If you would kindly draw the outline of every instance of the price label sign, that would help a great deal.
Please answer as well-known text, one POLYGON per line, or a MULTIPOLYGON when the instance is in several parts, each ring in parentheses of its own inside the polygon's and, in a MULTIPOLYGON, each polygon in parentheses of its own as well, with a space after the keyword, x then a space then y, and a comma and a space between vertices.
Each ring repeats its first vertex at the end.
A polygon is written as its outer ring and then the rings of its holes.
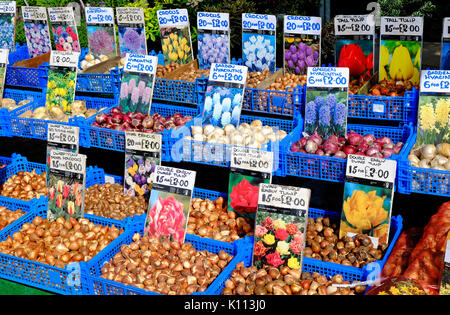
POLYGON ((380 34, 383 38, 384 35, 405 36, 412 36, 417 38, 421 41, 423 33, 423 17, 381 17, 381 23, 380 34))
POLYGON ((253 254, 253 265, 260 268, 268 264, 275 258, 274 255, 277 254, 282 267, 286 265, 293 269, 301 271, 305 241, 304 235, 307 229, 309 203, 311 190, 307 189, 289 186, 285 186, 266 184, 261 183, 259 187, 257 212, 255 222, 256 226, 255 231, 255 242, 253 254), (272 242, 272 238, 275 234, 277 241, 272 242), (267 250, 267 245, 274 250, 267 250), (273 243, 273 247, 268 244, 273 243))
POLYGON ((51 51, 50 66, 56 67, 77 68, 79 58, 80 54, 79 52, 59 51, 53 51, 55 50, 51 51))
POLYGON ((45 7, 41 7, 33 6, 34 7, 28 6, 22 6, 22 17, 23 15, 24 22, 41 21, 47 22, 47 12, 45 7))
POLYGON ((0 64, 4 64, 5 68, 8 63, 9 50, 7 49, 0 49, 0 64))
POLYGON ((155 180, 153 186, 154 189, 164 189, 164 190, 176 193, 180 193, 184 195, 190 195, 194 188, 196 175, 195 171, 181 169, 163 166, 157 166, 155 173, 155 180))
POLYGON ((229 13, 219 13, 201 12, 197 12, 197 30, 224 31, 229 31, 230 27, 229 22, 229 13))
POLYGON ((145 55, 133 54, 127 54, 125 61, 125 65, 124 67, 126 71, 144 73, 153 75, 156 75, 156 71, 157 67, 158 59, 156 56, 145 55))
POLYGON ((0 1, 0 14, 11 14, 15 15, 16 13, 16 1, 0 1))
POLYGON ((445 17, 443 21, 443 37, 449 39, 450 39, 450 17, 445 17))
POLYGON ((170 10, 161 10, 157 11, 157 16, 160 28, 173 27, 182 27, 187 26, 189 25, 189 21, 187 9, 172 9, 170 10))
POLYGON ((79 127, 72 126, 60 124, 48 123, 47 137, 48 145, 57 148, 64 148, 74 152, 74 153, 78 153, 79 141, 79 127))
POLYGON ((421 70, 420 91, 422 93, 441 93, 450 94, 450 70, 421 70))
POLYGON ((156 157, 159 157, 161 153, 162 143, 162 134, 155 134, 135 132, 126 132, 126 151, 139 151, 153 153, 157 153, 156 157))
POLYGON ((114 23, 114 13, 113 8, 107 7, 85 7, 86 21, 87 25, 104 25, 102 24, 113 25, 114 23))
POLYGON ((116 12, 117 24, 120 25, 124 25, 137 24, 142 25, 145 23, 144 16, 143 8, 141 7, 116 7, 116 12))
POLYGON ((346 181, 352 181, 358 179, 357 181, 363 180, 364 183, 372 185, 374 184, 378 186, 390 188, 392 189, 395 182, 396 172, 396 166, 397 164, 395 160, 386 159, 371 157, 356 155, 349 155, 347 162, 346 175, 346 181))
POLYGON ((87 156, 56 149, 51 151, 49 160, 50 168, 47 174, 48 200, 47 209, 47 216, 50 221, 55 220, 60 217, 64 217, 67 221, 71 217, 79 218, 84 216, 84 211, 85 182, 86 176, 86 157, 87 156))
POLYGON ((336 88, 347 88, 349 80, 349 69, 342 67, 308 67, 307 76, 307 88, 313 87, 336 88))
POLYGON ((268 174, 272 174, 273 170, 273 152, 267 151, 244 147, 232 146, 230 168, 237 168, 251 171, 264 173, 268 174))
POLYGON ((443 21, 442 46, 441 44, 441 65, 440 69, 443 70, 450 70, 450 17, 446 17, 443 21))
POLYGON ((247 75, 248 69, 246 66, 242 66, 230 64, 221 64, 215 63, 211 65, 210 74, 208 80, 212 82, 221 82, 226 83, 237 84, 243 86, 245 85, 247 79, 247 75))
POLYGON ((76 25, 73 9, 72 7, 49 7, 48 9, 48 13, 49 19, 52 24, 61 24, 76 25))
POLYGON ((248 13, 242 13, 242 26, 243 32, 254 31, 268 32, 273 35, 275 34, 277 22, 275 15, 256 14, 248 13))
POLYGON ((356 35, 375 35, 375 21, 373 15, 337 15, 334 20, 335 28, 335 36, 356 35))
POLYGON ((321 17, 312 17, 300 16, 284 15, 284 33, 297 34, 302 34, 315 35, 320 36, 321 32, 322 22, 321 17))
POLYGON ((6 74, 7 66, 8 63, 9 49, 0 49, 0 96, 4 95, 3 94, 4 87, 6 74))

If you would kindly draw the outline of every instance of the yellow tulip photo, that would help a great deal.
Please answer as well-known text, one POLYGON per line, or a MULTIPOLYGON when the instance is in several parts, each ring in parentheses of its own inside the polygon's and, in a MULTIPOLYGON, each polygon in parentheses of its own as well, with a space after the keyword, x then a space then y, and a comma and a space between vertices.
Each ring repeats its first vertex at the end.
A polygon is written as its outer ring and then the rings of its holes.
POLYGON ((187 64, 193 60, 190 37, 190 32, 189 27, 178 28, 174 27, 167 27, 165 28, 161 28, 161 32, 162 50, 164 57, 165 64, 176 63, 183 64, 187 64))

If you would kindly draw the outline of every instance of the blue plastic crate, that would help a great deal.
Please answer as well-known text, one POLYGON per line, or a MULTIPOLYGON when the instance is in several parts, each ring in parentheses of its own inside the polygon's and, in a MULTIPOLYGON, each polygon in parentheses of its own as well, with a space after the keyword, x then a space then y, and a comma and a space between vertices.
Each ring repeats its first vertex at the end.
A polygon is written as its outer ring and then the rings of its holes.
POLYGON ((395 121, 403 123, 415 122, 417 118, 416 114, 418 105, 419 91, 414 88, 410 91, 407 91, 404 96, 385 96, 363 95, 353 94, 355 95, 349 95, 348 100, 348 117, 353 118, 359 118, 395 121))
MULTIPOLYGON (((104 251, 92 259, 88 263, 88 272, 86 281, 87 285, 83 286, 83 289, 88 289, 83 294, 98 295, 147 295, 158 294, 153 292, 126 285, 113 281, 101 278, 101 269, 104 264, 112 259, 116 253, 120 251, 121 245, 133 243, 132 238, 134 233, 130 233, 124 238, 120 244, 116 243, 110 250, 104 251)), ((197 292, 193 294, 212 295, 216 295, 220 294, 224 287, 226 280, 230 277, 232 272, 238 263, 243 261, 241 245, 243 244, 239 242, 231 243, 226 243, 199 237, 187 233, 185 241, 190 243, 198 250, 206 250, 217 254, 221 249, 234 256, 231 262, 225 268, 208 288, 205 292, 197 292)), ((136 227, 135 232, 143 234, 143 226, 141 227, 136 227)))
MULTIPOLYGON (((317 179, 335 182, 344 182, 346 166, 346 159, 316 155, 306 153, 292 152, 290 148, 296 142, 300 139, 303 130, 303 126, 301 123, 296 129, 283 140, 281 144, 282 148, 281 159, 281 168, 278 175, 283 176, 287 175, 317 179)), ((347 129, 350 133, 351 130, 361 134, 372 134, 377 138, 385 136, 390 137, 393 142, 401 142, 406 143, 412 134, 412 125, 406 125, 399 127, 386 127, 367 125, 360 125, 348 124, 347 129)), ((392 155, 392 159, 398 160, 400 155, 392 155)), ((407 149, 405 144, 400 154, 407 149)))
POLYGON ((5 86, 13 86, 29 88, 33 88, 44 89, 47 83, 48 72, 47 68, 43 66, 39 66, 38 68, 20 67, 13 66, 13 64, 19 61, 25 60, 30 58, 27 46, 26 44, 22 45, 16 44, 16 48, 15 51, 9 53, 8 60, 8 65, 6 73, 5 82, 5 86))
POLYGON ((413 193, 417 193, 441 196, 450 197, 450 171, 436 170, 423 168, 413 167, 407 158, 416 142, 417 134, 415 131, 413 135, 409 140, 401 154, 398 167, 398 192, 408 194, 413 193))
MULTIPOLYGON (((71 284, 67 281, 73 278, 72 270, 59 268, 42 263, 12 256, 4 254, 0 254, 0 278, 10 280, 49 291, 61 294, 65 294, 78 295, 84 293, 84 286, 86 285, 83 281, 85 272, 86 274, 87 263, 83 262, 79 263, 81 274, 80 273, 80 284, 71 284)), ((95 224, 106 226, 114 226, 125 231, 97 255, 104 255, 118 244, 122 244, 125 239, 130 236, 132 230, 128 229, 127 225, 119 221, 95 217, 88 215, 84 217, 95 224)), ((24 223, 31 223, 36 216, 41 216, 46 219, 47 211, 46 204, 35 211, 26 214, 4 229, 0 233, 0 241, 4 240, 15 232, 20 230, 24 223)))
POLYGON ((14 51, 10 51, 8 57, 8 64, 11 65, 18 61, 29 59, 29 54, 28 49, 26 44, 20 45, 18 42, 17 44, 16 42, 14 51))
POLYGON ((6 167, 10 164, 12 163, 12 158, 8 157, 4 157, 0 156, 0 166, 4 166, 0 168, 0 183, 3 183, 6 179, 6 167))

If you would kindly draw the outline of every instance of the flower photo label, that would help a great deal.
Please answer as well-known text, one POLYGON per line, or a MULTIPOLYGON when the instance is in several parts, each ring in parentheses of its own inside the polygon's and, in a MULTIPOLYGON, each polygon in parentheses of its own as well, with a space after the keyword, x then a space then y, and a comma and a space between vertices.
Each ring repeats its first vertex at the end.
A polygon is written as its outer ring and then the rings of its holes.
POLYGON ((269 184, 259 184, 259 193, 258 204, 255 222, 255 240, 253 254, 253 265, 258 268, 262 268, 266 265, 277 268, 281 266, 287 266, 293 269, 301 271, 303 258, 303 250, 305 246, 305 235, 307 231, 308 215, 310 197, 311 191, 308 189, 289 186, 285 186, 269 184))
POLYGON ((320 65, 321 55, 321 39, 322 21, 320 17, 311 17, 284 15, 284 27, 283 40, 284 50, 283 67, 284 73, 288 73, 300 75, 307 74, 307 67, 316 67, 320 65))
POLYGON ((190 63, 193 59, 193 53, 189 21, 187 9, 172 9, 170 10, 161 10, 157 11, 157 15, 161 37, 162 52, 163 52, 165 64, 175 63, 184 64, 190 63))
POLYGON ((185 242, 184 241, 189 214, 190 205, 195 182, 196 172, 188 170, 162 166, 157 166, 155 172, 155 177, 152 188, 149 202, 149 206, 144 228, 144 236, 151 236, 159 239, 168 238, 181 244, 185 242))
POLYGON ((145 28, 145 24, 143 8, 139 7, 116 7, 116 15, 118 28, 119 44, 120 54, 123 59, 127 53, 132 53, 136 54, 147 55, 147 42, 145 28))
POLYGON ((198 60, 199 68, 204 69, 209 69, 213 63, 230 63, 230 37, 229 14, 223 13, 197 12, 197 19, 198 41, 198 60))
POLYGON ((384 244, 388 243, 392 206, 393 201, 397 162, 395 160, 378 158, 356 155, 348 155, 346 174, 344 188, 343 208, 341 216, 340 229, 339 237, 349 236, 352 237, 357 234, 364 234, 369 236, 375 248, 380 244, 384 244))
POLYGON ((335 30, 335 64, 339 67, 345 67, 349 68, 350 75, 351 79, 358 79, 362 78, 367 80, 374 74, 375 28, 375 23, 373 15, 339 15, 334 18, 335 30))
POLYGON ((0 1, 0 49, 7 49, 10 51, 15 51, 15 35, 16 13, 16 1, 0 1))
POLYGON ((50 221, 53 221, 60 217, 64 217, 67 221, 71 216, 77 219, 84 216, 84 203, 85 191, 86 169, 86 155, 78 154, 56 149, 50 151, 50 166, 47 178, 47 185, 49 192, 49 198, 47 208, 47 216, 50 221))
POLYGON ((6 73, 8 62, 9 50, 7 49, 1 49, 0 47, 0 97, 3 97, 4 87, 5 83, 6 73))
POLYGON ((202 124, 205 125, 209 124, 223 128, 230 123, 236 127, 240 124, 239 123, 243 100, 243 94, 245 89, 248 67, 228 64, 218 64, 214 63, 211 66, 202 113, 202 124))
POLYGON ((261 71, 267 69, 271 72, 276 72, 276 30, 277 20, 275 15, 254 14, 250 13, 242 13, 242 54, 243 64, 248 67, 250 72, 261 71))
POLYGON ((157 57, 155 56, 132 54, 127 54, 124 66, 124 70, 121 83, 119 101, 119 107, 123 113, 140 113, 149 115, 151 110, 152 97, 154 88, 157 65, 157 57))
POLYGON ((58 51, 69 51, 80 52, 81 50, 80 44, 78 36, 75 18, 74 14, 73 7, 47 7, 49 19, 52 27, 52 31, 54 39, 54 48, 58 51))
POLYGON ((117 56, 116 37, 114 18, 114 12, 113 8, 107 7, 85 7, 85 11, 87 30, 88 44, 90 53, 97 59, 103 60, 106 57, 111 58, 117 56))
POLYGON ((442 35, 441 52, 441 56, 440 69, 443 70, 450 70, 450 17, 446 17, 443 21, 443 31, 442 35))
POLYGON ((40 7, 22 6, 22 15, 24 23, 25 34, 27 42, 28 51, 31 58, 47 53, 51 51, 51 44, 49 28, 47 20, 47 12, 45 7, 40 7))
POLYGON ((132 196, 143 196, 148 201, 150 197, 150 192, 152 188, 152 183, 154 178, 155 166, 160 165, 161 161, 162 135, 136 132, 125 132, 125 159, 124 182, 124 194, 132 196))

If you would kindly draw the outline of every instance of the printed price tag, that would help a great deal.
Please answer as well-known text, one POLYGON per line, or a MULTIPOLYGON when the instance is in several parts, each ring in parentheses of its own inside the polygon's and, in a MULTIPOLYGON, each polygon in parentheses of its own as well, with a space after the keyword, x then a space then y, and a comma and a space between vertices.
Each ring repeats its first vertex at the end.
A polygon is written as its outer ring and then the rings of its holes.
POLYGON ((114 13, 113 8, 107 7, 85 7, 86 21, 87 25, 104 24, 114 24, 114 13))
POLYGON ((73 173, 80 174, 84 174, 86 167, 86 156, 81 154, 77 154, 65 151, 59 150, 52 150, 50 153, 50 170, 54 169, 56 170, 73 173))
POLYGON ((244 147, 240 147, 232 146, 231 158, 230 167, 253 171, 257 172, 268 173, 272 174, 273 170, 273 152, 244 147))
POLYGON ((16 12, 16 1, 0 1, 0 14, 15 14, 16 12))
POLYGON ((49 19, 52 24, 55 23, 65 23, 69 25, 76 25, 73 9, 72 7, 49 7, 48 9, 48 13, 49 19))
POLYGON ((230 64, 223 64, 213 63, 211 66, 210 74, 208 79, 209 81, 229 83, 233 83, 238 84, 245 85, 247 78, 247 73, 248 69, 246 66, 242 66, 230 64))
POLYGON ((77 68, 79 58, 80 54, 79 52, 59 51, 57 51, 53 50, 52 52, 51 50, 50 66, 62 67, 77 68))
POLYGON ((349 155, 347 160, 346 177, 346 181, 356 178, 365 180, 368 182, 377 182, 382 184, 380 186, 392 187, 395 183, 396 171, 397 162, 394 160, 378 158, 356 155, 349 155))
POLYGON ((48 125, 47 138, 48 143, 53 143, 57 145, 60 144, 64 145, 64 147, 71 147, 76 148, 76 152, 78 152, 79 142, 79 127, 72 126, 66 125, 49 123, 48 125))
POLYGON ((242 13, 242 28, 244 32, 249 30, 256 31, 264 31, 275 32, 277 23, 275 15, 251 14, 253 13, 242 13))
POLYGON ((341 67, 308 67, 307 74, 307 87, 324 87, 347 88, 349 80, 349 69, 341 67))
POLYGON ((162 146, 162 134, 155 134, 135 132, 126 132, 126 150, 131 150, 149 152, 156 152, 160 154, 162 146))
POLYGON ((425 92, 444 93, 450 94, 450 70, 421 70, 420 91, 421 93, 425 92))
POLYGON ((284 15, 284 33, 297 34, 317 35, 320 36, 321 34, 321 26, 322 22, 321 17, 310 17, 300 16, 284 15))
POLYGON ((155 179, 153 185, 154 189, 158 185, 169 187, 177 189, 177 188, 192 192, 194 188, 196 175, 195 171, 181 169, 163 166, 157 166, 155 172, 155 179))
POLYGON ((47 12, 45 7, 40 7, 32 6, 34 7, 28 6, 22 6, 22 15, 25 22, 34 21, 42 21, 47 22, 47 12))
POLYGON ((413 36, 418 36, 422 37, 423 31, 423 17, 381 17, 381 21, 380 34, 381 36, 386 35, 391 35, 404 36, 408 35, 413 36))
POLYGON ((334 18, 335 30, 335 35, 339 36, 342 35, 375 35, 375 21, 373 15, 339 15, 334 18))
POLYGON ((302 217, 307 217, 307 213, 309 205, 310 195, 311 191, 308 189, 296 187, 289 186, 285 186, 270 184, 265 184, 261 183, 259 186, 258 207, 262 205, 271 207, 289 209, 298 210, 298 214, 302 217))
POLYGON ((443 38, 450 38, 450 17, 445 17, 443 21, 443 38))
POLYGON ((0 64, 4 64, 7 65, 8 63, 9 50, 7 49, 0 49, 0 64))
POLYGON ((118 25, 125 24, 145 24, 143 9, 142 7, 116 7, 116 11, 117 23, 118 25))
POLYGON ((133 54, 127 54, 125 62, 125 70, 133 72, 147 73, 148 74, 156 75, 156 71, 157 67, 158 59, 156 56, 145 55, 133 54))
POLYGON ((197 12, 197 26, 198 30, 206 30, 229 31, 230 27, 229 22, 229 13, 219 13, 201 12, 197 12))
POLYGON ((372 106, 372 111, 376 113, 384 113, 385 111, 385 104, 381 103, 374 103, 372 106))
POLYGON ((157 11, 157 16, 160 28, 165 27, 180 27, 189 25, 189 21, 187 9, 175 9, 171 10, 161 10, 157 11))

